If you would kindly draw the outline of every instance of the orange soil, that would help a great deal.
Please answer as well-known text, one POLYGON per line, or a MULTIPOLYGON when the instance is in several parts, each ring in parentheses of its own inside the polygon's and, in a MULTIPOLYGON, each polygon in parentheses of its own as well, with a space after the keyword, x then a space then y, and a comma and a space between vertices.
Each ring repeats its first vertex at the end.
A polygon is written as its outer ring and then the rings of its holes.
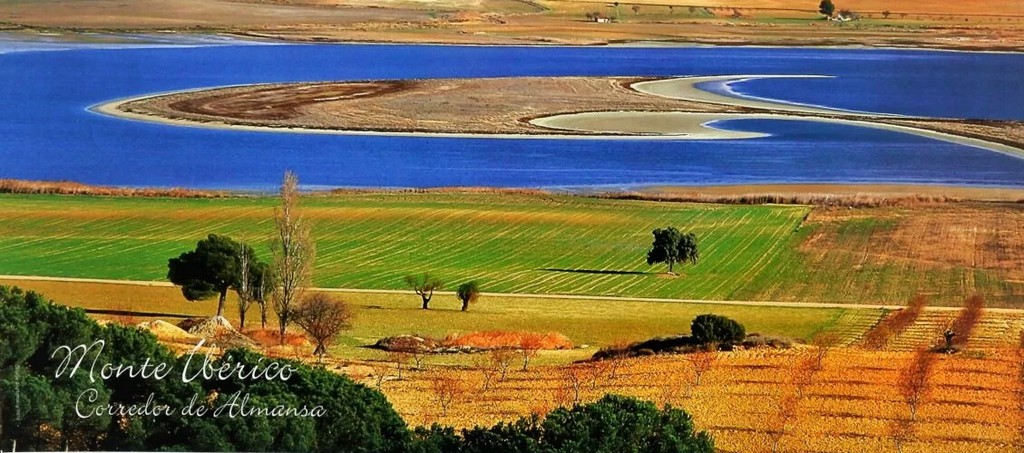
POLYGON ((484 332, 474 332, 458 335, 451 335, 444 340, 444 344, 450 346, 467 346, 484 349, 521 348, 529 345, 531 349, 544 350, 561 350, 573 348, 573 343, 564 335, 557 333, 539 333, 512 331, 488 331, 484 332))
POLYGON ((388 82, 361 82, 321 84, 297 90, 295 86, 274 86, 251 89, 240 93, 219 91, 195 97, 187 97, 179 101, 172 102, 167 106, 175 110, 210 116, 222 116, 246 120, 284 120, 298 117, 302 107, 319 103, 355 99, 402 91, 408 83, 399 81, 388 82))
MULTIPOLYGON (((899 376, 914 355, 904 352, 870 352, 851 348, 833 349, 825 359, 822 370, 805 375, 802 365, 813 359, 813 347, 787 351, 743 351, 719 354, 716 362, 696 386, 691 363, 680 356, 672 356, 622 360, 614 371, 608 363, 557 368, 541 367, 524 372, 515 367, 506 380, 482 391, 483 373, 475 369, 442 369, 408 372, 403 380, 386 381, 381 388, 403 417, 413 425, 436 423, 458 426, 487 425, 536 412, 543 413, 576 400, 574 385, 577 381, 581 401, 592 401, 607 393, 625 394, 688 410, 698 429, 710 430, 722 452, 764 452, 772 430, 779 428, 778 415, 785 397, 795 397, 795 418, 786 424, 779 451, 854 452, 894 452, 889 432, 895 419, 908 417, 908 408, 897 387, 899 376), (432 383, 441 377, 455 381, 457 400, 444 416, 436 400, 437 389, 432 383)), ((964 355, 938 356, 914 428, 914 435, 904 451, 941 453, 969 451, 1010 452, 1021 449, 1020 429, 1024 418, 1018 402, 1019 365, 1014 349, 979 351, 985 358, 969 358, 964 355)))

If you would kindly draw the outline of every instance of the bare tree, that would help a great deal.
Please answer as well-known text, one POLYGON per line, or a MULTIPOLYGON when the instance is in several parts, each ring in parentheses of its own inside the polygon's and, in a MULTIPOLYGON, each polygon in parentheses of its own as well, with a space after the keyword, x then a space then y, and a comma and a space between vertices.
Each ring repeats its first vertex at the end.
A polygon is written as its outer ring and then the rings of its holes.
POLYGON ((899 377, 899 387, 901 395, 908 406, 911 421, 916 420, 917 410, 928 391, 928 381, 932 371, 933 355, 927 348, 917 350, 908 367, 903 370, 899 377))
POLYGON ((474 361, 476 369, 480 372, 483 379, 481 387, 481 392, 485 392, 489 390, 493 382, 494 378, 498 375, 499 371, 494 365, 494 363, 489 356, 479 355, 475 357, 474 361))
POLYGON ((897 453, 903 453, 905 444, 913 440, 915 433, 915 427, 911 419, 903 417, 898 417, 892 421, 889 427, 889 434, 893 441, 897 453))
POLYGON ((253 288, 253 294, 252 301, 259 306, 260 313, 261 329, 266 329, 267 325, 268 301, 268 296, 273 293, 274 280, 272 276, 268 275, 269 270, 259 274, 255 279, 255 284, 253 288))
POLYGON ((387 354, 388 360, 396 365, 397 371, 397 379, 402 381, 403 377, 402 372, 403 366, 409 362, 413 355, 411 353, 404 351, 388 351, 387 354))
POLYGON ((611 360, 599 360, 588 362, 587 371, 587 376, 590 381, 591 389, 596 390, 599 382, 602 377, 607 377, 610 373, 613 365, 611 360))
POLYGON ((262 328, 266 328, 267 293, 272 292, 272 279, 268 278, 268 265, 256 259, 251 248, 240 242, 239 253, 239 280, 237 290, 239 314, 239 330, 244 330, 248 311, 252 304, 257 304, 260 308, 260 312, 262 328))
POLYGON ((694 374, 694 385, 698 387, 701 383, 702 377, 706 372, 710 371, 717 360, 717 354, 709 351, 700 351, 687 354, 685 356, 692 366, 694 374))
POLYGON ((304 298, 300 304, 294 309, 292 314, 294 322, 302 328, 316 344, 314 352, 318 357, 321 364, 329 345, 340 332, 351 327, 351 323, 354 317, 354 313, 346 303, 323 293, 312 293, 304 298))
POLYGON ((418 350, 411 353, 413 361, 417 370, 422 370, 424 361, 427 355, 427 353, 423 351, 418 350))
POLYGON ((658 386, 660 403, 662 407, 666 407, 671 404, 679 393, 679 387, 689 387, 687 382, 680 386, 680 378, 677 373, 667 373, 658 377, 659 384, 658 386))
POLYGON ((390 362, 384 361, 373 361, 369 363, 372 370, 372 375, 377 389, 380 390, 384 381, 386 380, 391 367, 390 362))
POLYGON ((562 369, 560 389, 565 393, 566 399, 572 401, 563 401, 566 403, 579 404, 582 400, 581 390, 584 382, 584 370, 578 366, 569 366, 562 369))
POLYGON ((815 374, 820 368, 817 364, 819 363, 816 356, 807 356, 800 360, 796 361, 794 365, 790 370, 791 373, 790 378, 791 383, 794 387, 798 398, 804 398, 806 388, 813 384, 815 374))
POLYGON ((464 383, 460 378, 450 371, 445 370, 441 370, 431 377, 431 387, 433 399, 438 405, 441 410, 441 417, 446 416, 450 408, 458 399, 462 397, 466 390, 464 383))
POLYGON ((300 299, 301 293, 311 279, 315 257, 315 246, 311 236, 311 229, 304 221, 297 209, 300 201, 297 176, 288 170, 285 175, 280 191, 281 207, 275 210, 275 221, 276 233, 271 243, 273 274, 277 280, 273 294, 273 307, 279 319, 280 344, 284 344, 286 329, 292 318, 293 305, 300 299))
POLYGON ((238 297, 239 319, 239 331, 243 331, 245 327, 246 314, 252 303, 252 298, 251 271, 250 267, 252 259, 249 252, 249 247, 240 244, 239 251, 239 263, 240 269, 239 284, 237 293, 238 297))
POLYGON ((799 405, 799 398, 794 395, 782 395, 776 403, 774 412, 768 414, 767 433, 771 442, 771 453, 777 453, 782 439, 789 435, 793 425, 797 418, 799 405))
POLYGON ((422 300, 422 309, 427 309, 434 292, 442 288, 443 284, 441 281, 433 277, 428 272, 421 275, 411 275, 405 277, 405 282, 422 300))
POLYGON ((514 349, 502 347, 489 350, 489 357, 493 365, 499 374, 499 382, 503 382, 506 378, 509 370, 515 357, 516 352, 514 349))
POLYGON ((520 341, 519 349, 523 362, 522 371, 527 371, 530 360, 537 355, 538 351, 543 347, 543 341, 539 334, 529 333, 528 334, 524 334, 520 341))
POLYGON ((630 342, 623 340, 618 340, 610 346, 610 350, 614 352, 605 360, 611 361, 610 362, 609 380, 613 380, 617 378, 619 369, 626 358, 623 352, 628 350, 630 342))
POLYGON ((841 343, 842 339, 840 335, 833 331, 821 332, 813 338, 811 342, 816 348, 815 365, 816 371, 820 371, 824 366, 824 361, 830 351, 841 343))

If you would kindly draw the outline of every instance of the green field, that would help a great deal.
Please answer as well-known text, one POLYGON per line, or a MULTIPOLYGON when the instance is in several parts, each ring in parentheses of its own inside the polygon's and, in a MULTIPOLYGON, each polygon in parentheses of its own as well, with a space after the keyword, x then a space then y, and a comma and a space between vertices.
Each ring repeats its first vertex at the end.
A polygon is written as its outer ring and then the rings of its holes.
MULTIPOLYGON (((447 290, 475 278, 485 292, 498 293, 591 295, 680 299, 886 304, 902 304, 917 293, 927 294, 934 305, 959 305, 969 294, 982 293, 990 306, 1020 307, 1024 300, 1024 285, 1009 261, 1019 239, 1012 230, 1020 215, 1019 205, 961 206, 953 204, 907 210, 865 209, 851 211, 852 218, 832 221, 805 220, 811 207, 769 205, 751 206, 608 200, 569 196, 483 193, 412 193, 398 192, 309 197, 303 200, 304 213, 313 224, 318 253, 314 285, 325 287, 372 289, 405 289, 404 276, 428 271, 446 282, 447 290), (697 266, 678 266, 679 277, 667 276, 663 265, 647 266, 645 256, 653 229, 671 225, 697 234, 701 257, 697 266), (930 255, 928 234, 948 235, 977 230, 1002 232, 949 246, 974 250, 981 267, 943 262, 930 255), (907 250, 885 248, 879 241, 889 231, 908 228, 899 222, 924 216, 937 219, 928 229, 919 228, 921 239, 907 250), (809 237, 829 238, 809 248, 809 237), (986 217, 972 224, 959 224, 980 214, 986 217)), ((2 195, 0 201, 0 274, 163 281, 168 259, 194 247, 208 233, 225 234, 250 243, 267 259, 275 197, 190 199, 23 195, 2 195)))
MULTIPOLYGON (((731 299, 749 282, 768 270, 767 266, 787 245, 810 208, 787 206, 729 206, 602 200, 563 196, 390 193, 307 198, 302 202, 305 215, 313 222, 318 251, 315 285, 327 287, 404 289, 403 276, 429 271, 451 285, 475 278, 487 292, 645 296, 665 298, 731 299), (702 260, 695 266, 679 267, 681 277, 663 275, 665 266, 646 266, 645 255, 654 228, 672 226, 697 233, 702 260)), ((169 199, 6 195, 0 198, 0 274, 147 280, 163 280, 168 259, 190 249, 208 233, 225 234, 254 244, 258 252, 268 257, 266 244, 271 234, 275 198, 169 199)))

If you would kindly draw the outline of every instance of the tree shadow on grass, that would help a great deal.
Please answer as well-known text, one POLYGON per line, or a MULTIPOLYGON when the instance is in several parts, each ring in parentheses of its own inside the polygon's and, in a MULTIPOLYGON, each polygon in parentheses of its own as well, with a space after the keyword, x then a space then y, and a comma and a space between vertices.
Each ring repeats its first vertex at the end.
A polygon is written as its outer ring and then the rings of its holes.
POLYGON ((536 269, 540 271, 551 272, 574 273, 587 274, 610 275, 650 275, 650 272, 636 271, 604 270, 582 269, 571 269, 549 268, 536 269))
POLYGON ((152 312, 125 310, 103 309, 94 309, 88 308, 84 311, 89 314, 115 316, 149 317, 186 319, 193 318, 202 318, 202 315, 195 315, 175 313, 152 312))

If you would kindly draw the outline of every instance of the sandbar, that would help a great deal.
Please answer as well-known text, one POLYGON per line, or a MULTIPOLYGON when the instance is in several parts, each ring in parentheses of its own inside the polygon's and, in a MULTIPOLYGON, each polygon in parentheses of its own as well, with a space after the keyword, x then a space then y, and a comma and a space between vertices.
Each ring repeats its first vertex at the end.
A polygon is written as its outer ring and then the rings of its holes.
POLYGON ((732 89, 733 84, 759 79, 794 78, 808 79, 833 78, 832 76, 815 75, 721 75, 715 76, 682 77, 641 82, 633 84, 632 88, 643 93, 673 99, 697 101, 723 105, 736 106, 781 112, 830 115, 839 114, 859 115, 877 117, 901 117, 901 115, 882 113, 864 112, 785 102, 778 100, 759 98, 736 94, 732 89), (705 89, 707 85, 716 85, 717 90, 729 94, 727 95, 705 89))
POLYGON ((1024 151, 1017 147, 982 139, 962 136, 928 129, 861 119, 768 113, 734 114, 717 114, 673 112, 618 111, 614 112, 591 112, 551 116, 532 120, 533 124, 555 129, 593 133, 598 132, 635 134, 683 139, 741 139, 765 137, 767 134, 719 129, 712 127, 715 122, 733 120, 771 120, 808 121, 839 124, 904 133, 941 141, 976 147, 1024 159, 1024 151))

